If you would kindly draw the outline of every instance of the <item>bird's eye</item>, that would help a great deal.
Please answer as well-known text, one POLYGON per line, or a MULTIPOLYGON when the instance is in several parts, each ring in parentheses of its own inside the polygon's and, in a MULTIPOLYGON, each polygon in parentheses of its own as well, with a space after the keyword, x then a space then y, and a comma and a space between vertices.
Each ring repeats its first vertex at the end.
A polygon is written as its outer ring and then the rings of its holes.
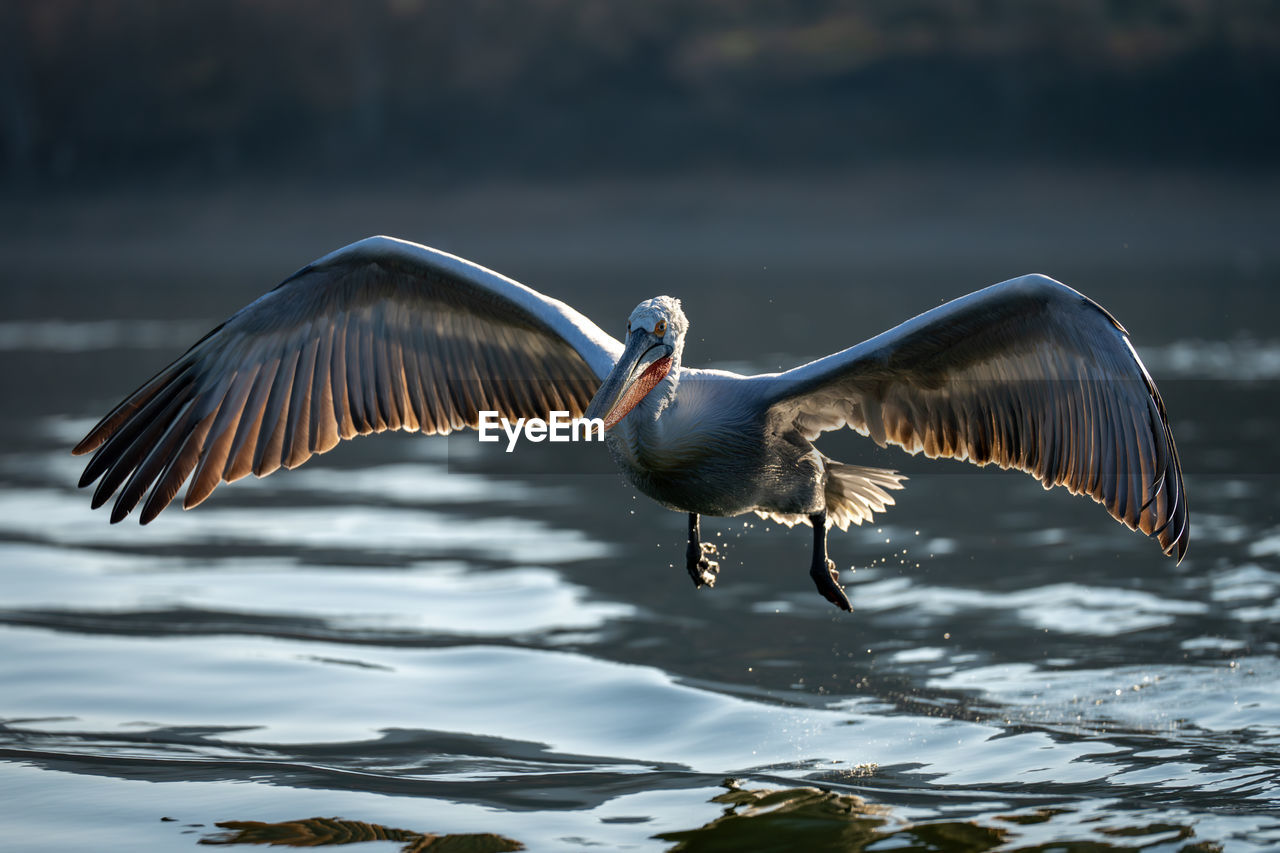
POLYGON ((655 326, 653 332, 654 335, 658 337, 662 337, 666 334, 667 324, 665 320, 659 320, 655 326))

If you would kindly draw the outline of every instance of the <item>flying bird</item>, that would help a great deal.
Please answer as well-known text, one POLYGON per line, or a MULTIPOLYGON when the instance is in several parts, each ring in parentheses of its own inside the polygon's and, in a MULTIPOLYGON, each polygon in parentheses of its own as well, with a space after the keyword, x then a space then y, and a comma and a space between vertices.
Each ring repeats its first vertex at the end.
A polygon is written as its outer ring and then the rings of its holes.
POLYGON ((891 470, 849 464, 826 457, 813 443, 823 432, 849 427, 885 447, 1019 470, 1100 502, 1113 517, 1148 536, 1180 561, 1189 545, 1189 517, 1179 459, 1162 400, 1123 327, 1098 303, 1043 275, 1025 275, 947 302, 867 341, 784 372, 749 376, 682 364, 689 325, 678 300, 664 295, 641 302, 630 315, 621 342, 566 304, 457 256, 398 239, 373 236, 320 258, 233 315, 112 409, 73 450, 92 453, 79 486, 99 481, 91 502, 95 509, 116 495, 110 521, 118 522, 141 504, 140 522, 151 522, 188 482, 183 507, 202 503, 220 483, 294 467, 356 435, 395 429, 442 435, 476 425, 482 410, 513 420, 563 411, 604 420, 607 447, 624 476, 645 495, 688 517, 687 569, 697 587, 714 585, 719 570, 712 545, 700 541, 699 516, 733 516, 751 512, 788 524, 810 524, 814 535, 810 574, 823 597, 845 611, 851 609, 827 550, 827 528, 860 524, 890 506, 905 477, 891 470))

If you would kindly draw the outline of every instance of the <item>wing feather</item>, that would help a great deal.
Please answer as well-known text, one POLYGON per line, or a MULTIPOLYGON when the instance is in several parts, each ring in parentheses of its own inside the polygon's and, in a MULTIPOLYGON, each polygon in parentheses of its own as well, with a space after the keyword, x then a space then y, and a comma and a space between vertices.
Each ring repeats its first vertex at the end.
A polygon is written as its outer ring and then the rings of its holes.
POLYGON ((324 333, 317 328, 300 350, 292 384, 291 397, 293 404, 288 408, 283 440, 284 455, 282 462, 285 468, 296 467, 312 455, 309 430, 313 405, 311 397, 318 350, 324 333))
POLYGON ((335 380, 332 368, 335 334, 334 328, 330 326, 321 330, 321 344, 317 352, 315 368, 312 381, 309 433, 309 449, 313 454, 326 452, 336 446, 340 439, 333 403, 334 396, 332 384, 335 380))
POLYGON ((252 473, 255 452, 273 382, 280 366, 279 355, 264 361, 255 378, 253 387, 237 426, 235 438, 232 444, 224 470, 222 480, 233 482, 252 473))
POLYGON ((331 363, 331 399, 336 430, 341 439, 349 439, 358 434, 355 425, 351 403, 351 394, 348 388, 348 374, 352 370, 351 363, 358 360, 358 354, 354 352, 349 360, 347 351, 349 338, 348 332, 349 312, 344 310, 338 312, 334 320, 333 334, 334 338, 331 363))
POLYGON ((269 396, 264 408, 253 457, 252 472, 259 477, 268 475, 281 467, 284 435, 292 395, 293 383, 299 357, 299 352, 296 346, 285 345, 281 354, 278 369, 272 381, 269 396))
POLYGON ((80 482, 83 487, 100 480, 93 497, 95 508, 117 494, 111 521, 119 521, 141 503, 143 524, 150 521, 189 483, 183 505, 189 508, 205 500, 219 483, 295 466, 355 435, 394 429, 444 434, 477 424, 480 409, 493 409, 508 417, 545 417, 553 407, 581 413, 621 352, 621 344, 571 307, 465 260, 404 241, 378 237, 360 241, 312 263, 228 319, 108 413, 73 450, 77 454, 95 451, 80 482))
POLYGON ((1157 539, 1163 550, 1182 559, 1189 540, 1189 519, 1180 464, 1162 399, 1121 325, 1096 303, 1054 280, 1035 274, 995 285, 934 309, 860 345, 781 374, 766 377, 771 416, 789 422, 810 440, 825 430, 848 426, 883 445, 894 444, 910 452, 1024 470, 1049 487, 1064 486, 1074 494, 1088 494, 1126 525, 1157 539))
POLYGON ((353 419, 360 434, 368 434, 377 430, 379 426, 376 381, 376 366, 373 358, 372 333, 368 327, 367 318, 361 318, 361 322, 347 326, 352 337, 352 351, 358 356, 353 360, 349 360, 347 385, 352 407, 353 419))
POLYGON ((193 400, 176 398, 166 410, 166 414, 172 412, 172 416, 153 421, 148 427, 138 445, 142 450, 139 460, 126 481, 112 510, 112 522, 120 521, 127 512, 120 509, 125 505, 135 506, 161 472, 176 444, 181 442, 183 421, 193 405, 193 400))
POLYGON ((423 400, 423 407, 421 411, 423 418, 422 430, 430 435, 440 431, 449 432, 450 418, 440 396, 440 390, 443 386, 443 378, 439 375, 436 364, 426 340, 423 327, 419 324, 414 324, 410 330, 409 347, 414 356, 411 360, 418 372, 419 392, 423 400))
POLYGON ((199 459, 199 451, 213 423, 216 412, 212 412, 201 419, 191 431, 187 432, 179 449, 169 457, 169 461, 159 476, 157 483, 148 496, 142 510, 141 518, 145 523, 151 520, 174 499, 182 484, 192 473, 199 459))
MULTIPOLYGON (((239 425, 245 410, 245 404, 256 382, 261 366, 255 364, 235 374, 232 381, 232 389, 220 408, 205 440, 196 447, 197 463, 183 503, 184 508, 192 508, 205 500, 222 479, 239 425)), ((159 512, 164 506, 158 506, 155 511, 159 512)), ((181 485, 179 481, 173 494, 181 485)))

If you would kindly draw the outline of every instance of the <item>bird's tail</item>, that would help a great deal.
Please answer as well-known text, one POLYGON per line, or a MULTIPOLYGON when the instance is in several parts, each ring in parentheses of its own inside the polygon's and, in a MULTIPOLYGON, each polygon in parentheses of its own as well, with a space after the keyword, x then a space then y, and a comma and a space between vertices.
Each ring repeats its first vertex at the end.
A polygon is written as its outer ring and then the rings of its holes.
MULTIPOLYGON (((844 531, 850 523, 857 525, 872 520, 874 513, 883 511, 896 503, 886 489, 902 489, 906 476, 893 470, 846 464, 820 456, 827 475, 824 493, 828 523, 844 531)), ((756 511, 759 516, 787 525, 810 524, 807 515, 789 515, 756 511)))
POLYGON ((824 458, 827 474, 825 493, 828 522, 844 531, 851 522, 857 525, 872 519, 874 513, 883 511, 896 503, 886 489, 902 489, 905 476, 893 470, 851 465, 824 458))

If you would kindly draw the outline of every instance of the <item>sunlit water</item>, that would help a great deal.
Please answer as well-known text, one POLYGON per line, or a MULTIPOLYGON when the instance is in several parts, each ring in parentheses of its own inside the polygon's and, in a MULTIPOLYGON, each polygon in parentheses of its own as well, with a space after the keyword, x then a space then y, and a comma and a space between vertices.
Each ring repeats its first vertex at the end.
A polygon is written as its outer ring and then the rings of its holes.
MULTIPOLYGON (((299 470, 222 488, 195 512, 171 509, 150 526, 109 525, 74 485, 83 462, 67 452, 98 415, 209 325, 272 282, 255 261, 216 274, 252 281, 227 292, 172 293, 163 260, 126 269, 125 295, 98 307, 78 268, 62 273, 32 262, 0 330, 0 360, 8 390, 0 468, 0 846, 20 850, 182 850, 200 841, 244 844, 369 841, 368 850, 400 850, 441 835, 440 849, 808 850, 1011 849, 1052 844, 1164 850, 1269 850, 1280 846, 1280 456, 1274 448, 1280 344, 1255 317, 1188 318, 1125 289, 1126 268, 1096 272, 1096 294, 1128 324, 1164 391, 1182 453, 1195 526, 1190 555, 1179 567, 1085 500, 1043 490, 1027 477, 917 461, 838 436, 832 456, 901 467, 913 478, 883 522, 831 537, 856 612, 840 615, 817 595, 807 576, 809 534, 743 518, 703 522, 725 554, 717 588, 695 591, 681 567, 683 518, 635 497, 589 448, 544 448, 519 460, 475 444, 474 437, 360 439, 299 470)), ((694 331, 687 356, 767 370, 844 346, 909 313, 992 280, 940 281, 921 271, 864 322, 828 312, 794 332, 799 307, 743 324, 779 284, 760 273, 739 292, 708 284, 715 257, 695 269, 634 258, 615 295, 599 296, 595 263, 556 265, 529 252, 539 285, 588 308, 602 323, 621 319, 655 278, 687 300, 694 331)), ((831 269, 806 275, 804 286, 840 305, 858 305, 831 269)), ((1199 293, 1201 269, 1175 280, 1184 292, 1199 293)))

